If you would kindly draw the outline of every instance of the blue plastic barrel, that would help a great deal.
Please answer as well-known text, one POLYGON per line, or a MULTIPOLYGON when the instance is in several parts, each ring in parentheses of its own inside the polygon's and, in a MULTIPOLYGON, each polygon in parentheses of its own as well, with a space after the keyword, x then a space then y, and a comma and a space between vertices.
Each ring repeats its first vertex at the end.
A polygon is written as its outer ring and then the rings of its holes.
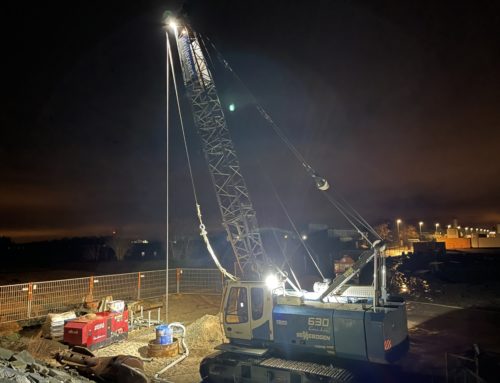
POLYGON ((160 325, 156 327, 156 339, 158 344, 162 344, 166 345, 167 344, 171 344, 173 340, 172 339, 172 333, 171 329, 169 329, 167 325, 160 325))

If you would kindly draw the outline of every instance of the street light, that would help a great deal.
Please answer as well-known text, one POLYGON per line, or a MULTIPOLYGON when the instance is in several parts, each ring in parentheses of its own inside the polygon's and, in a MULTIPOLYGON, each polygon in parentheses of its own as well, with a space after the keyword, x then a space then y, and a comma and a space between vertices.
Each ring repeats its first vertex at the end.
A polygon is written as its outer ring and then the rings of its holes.
POLYGON ((397 226, 398 240, 400 246, 401 244, 400 227, 400 225, 402 222, 401 218, 396 220, 397 226))
POLYGON ((424 223, 425 222, 421 221, 419 223, 419 228, 420 238, 422 235, 422 227, 424 223))
POLYGON ((438 229, 440 225, 439 223, 435 223, 435 229, 436 227, 435 232, 436 235, 438 233, 438 229))

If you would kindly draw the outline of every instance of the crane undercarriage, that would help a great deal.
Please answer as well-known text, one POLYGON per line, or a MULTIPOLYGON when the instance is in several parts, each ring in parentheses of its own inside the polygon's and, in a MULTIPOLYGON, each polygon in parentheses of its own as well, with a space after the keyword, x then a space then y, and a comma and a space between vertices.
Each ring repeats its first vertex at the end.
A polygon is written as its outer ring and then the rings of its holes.
POLYGON ((353 381, 353 375, 349 370, 342 368, 315 362, 299 361, 270 356, 264 357, 253 357, 246 354, 242 354, 231 352, 218 351, 203 359, 199 370, 204 382, 218 383, 241 382, 239 383, 262 382, 317 383, 348 383, 353 381))

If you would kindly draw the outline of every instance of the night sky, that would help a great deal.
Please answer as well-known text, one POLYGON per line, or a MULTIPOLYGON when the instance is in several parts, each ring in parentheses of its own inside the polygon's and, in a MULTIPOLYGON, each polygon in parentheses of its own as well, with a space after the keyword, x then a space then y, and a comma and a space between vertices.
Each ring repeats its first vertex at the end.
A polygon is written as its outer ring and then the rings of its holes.
MULTIPOLYGON (((430 229, 436 221, 444 225, 457 218, 462 225, 485 227, 500 222, 500 2, 420 1, 409 2, 337 1, 106 1, 36 2, 2 7, 2 82, 0 164, 0 234, 21 241, 68 236, 109 235, 114 229, 131 237, 159 239, 164 237, 166 200, 165 65, 165 39, 161 20, 164 10, 185 10, 194 29, 210 38, 268 112, 308 160, 372 224, 400 218, 407 222, 424 220, 430 229)), ((235 112, 225 111, 261 226, 289 227, 269 185, 273 184, 297 224, 324 223, 341 228, 349 227, 317 193, 312 182, 252 106, 247 92, 217 63, 214 71, 223 105, 236 104, 235 112)), ((197 232, 194 205, 176 118, 172 122, 171 196, 172 200, 171 234, 178 235, 197 232)), ((196 182, 205 216, 211 230, 220 230, 218 209, 186 101, 182 99, 193 158, 196 182)))

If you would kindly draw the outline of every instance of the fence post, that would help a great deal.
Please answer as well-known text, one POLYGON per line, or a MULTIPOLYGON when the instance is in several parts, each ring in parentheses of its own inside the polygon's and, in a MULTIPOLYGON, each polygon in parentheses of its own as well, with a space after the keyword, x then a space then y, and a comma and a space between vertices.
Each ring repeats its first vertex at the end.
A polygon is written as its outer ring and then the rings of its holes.
POLYGON ((28 287, 28 300, 27 315, 28 319, 31 318, 32 301, 33 297, 33 283, 31 282, 29 282, 28 287))
POLYGON ((90 276, 89 281, 89 298, 91 302, 95 299, 93 297, 94 281, 94 276, 90 276))
POLYGON ((141 272, 138 272, 138 276, 137 289, 137 300, 140 300, 141 294, 141 272))
POLYGON ((180 284, 181 274, 182 272, 180 268, 176 268, 176 294, 179 294, 180 292, 180 284))

